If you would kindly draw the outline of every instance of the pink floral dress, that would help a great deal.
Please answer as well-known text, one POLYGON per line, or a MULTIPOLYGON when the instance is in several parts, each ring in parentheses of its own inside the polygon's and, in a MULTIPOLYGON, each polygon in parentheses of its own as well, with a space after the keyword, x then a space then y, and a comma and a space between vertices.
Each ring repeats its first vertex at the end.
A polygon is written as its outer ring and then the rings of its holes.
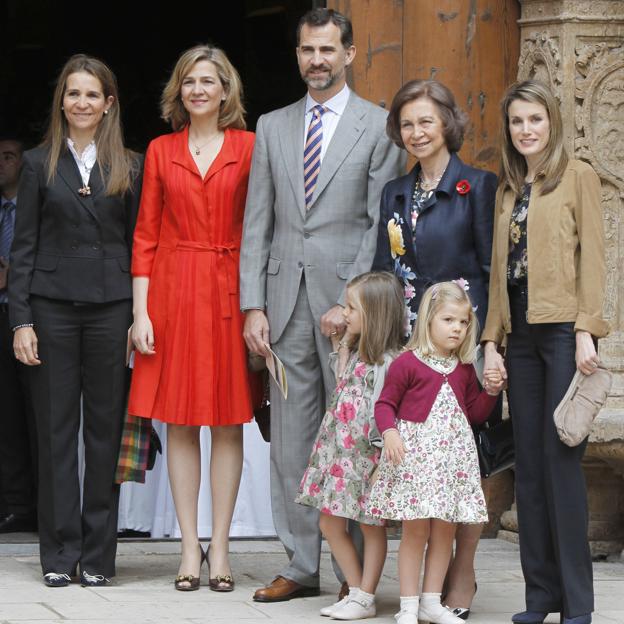
POLYGON ((376 387, 384 380, 374 378, 384 374, 382 367, 360 361, 356 352, 351 355, 345 370, 334 391, 327 411, 322 422, 310 457, 309 464, 302 478, 296 502, 318 508, 323 513, 351 519, 365 524, 384 525, 384 520, 378 516, 373 518, 366 511, 370 476, 379 462, 380 449, 369 441, 375 436, 373 395, 376 387))
MULTIPOLYGON (((382 458, 379 466, 378 475, 371 490, 368 502, 368 512, 374 517, 395 520, 408 520, 434 518, 455 523, 478 523, 487 522, 488 518, 484 495, 481 485, 476 448, 472 431, 467 418, 461 409, 451 386, 445 380, 438 394, 427 419, 420 423, 397 419, 397 428, 407 450, 402 464, 396 466, 382 458)), ((450 374, 457 364, 457 358, 426 357, 421 360, 442 374, 450 374)))

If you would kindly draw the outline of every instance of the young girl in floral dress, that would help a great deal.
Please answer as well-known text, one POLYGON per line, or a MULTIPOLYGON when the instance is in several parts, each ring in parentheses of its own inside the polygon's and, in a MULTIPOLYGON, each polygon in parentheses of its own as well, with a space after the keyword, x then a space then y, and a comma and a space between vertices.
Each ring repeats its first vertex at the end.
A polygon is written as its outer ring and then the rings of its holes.
POLYGON ((302 478, 297 502, 316 507, 321 511, 320 527, 349 586, 349 594, 340 601, 320 610, 322 615, 342 620, 359 619, 376 616, 374 595, 384 564, 386 553, 386 537, 383 519, 365 513, 371 475, 379 461, 381 440, 374 422, 374 404, 382 389, 386 370, 401 347, 405 312, 401 287, 393 274, 377 272, 360 275, 349 284, 344 314, 347 330, 340 341, 335 341, 331 364, 336 374, 337 383, 314 445, 308 467, 302 478), (363 567, 347 529, 347 518, 360 523, 364 540, 363 567))
POLYGON ((415 624, 419 621, 440 624, 464 624, 462 620, 441 604, 440 595, 451 554, 456 523, 482 523, 488 519, 480 478, 476 449, 470 424, 486 421, 504 384, 498 370, 485 370, 485 390, 480 389, 472 363, 475 351, 475 337, 478 333, 476 318, 468 295, 461 286, 453 282, 443 282, 430 287, 423 296, 419 307, 416 327, 405 352, 392 363, 386 376, 385 384, 375 408, 375 420, 384 442, 384 452, 368 503, 368 512, 376 518, 402 521, 402 534, 399 552, 400 612, 395 616, 398 624, 415 624), (418 594, 419 576, 426 544, 427 548, 422 595, 418 594))

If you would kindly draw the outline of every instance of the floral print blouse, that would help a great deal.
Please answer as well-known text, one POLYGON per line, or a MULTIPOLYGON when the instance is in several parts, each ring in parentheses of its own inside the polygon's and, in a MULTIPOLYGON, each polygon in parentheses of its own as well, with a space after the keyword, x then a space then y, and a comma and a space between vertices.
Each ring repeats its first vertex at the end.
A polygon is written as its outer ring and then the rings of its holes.
POLYGON ((416 224, 419 215, 426 202, 430 199, 435 189, 425 190, 422 186, 420 177, 417 177, 412 196, 411 209, 411 220, 412 230, 415 240, 416 224))
POLYGON ((527 225, 528 209, 531 190, 531 184, 527 183, 523 188, 521 196, 517 200, 514 206, 511 217, 509 233, 509 250, 507 270, 507 280, 509 285, 516 286, 527 285, 528 260, 527 255, 527 225))

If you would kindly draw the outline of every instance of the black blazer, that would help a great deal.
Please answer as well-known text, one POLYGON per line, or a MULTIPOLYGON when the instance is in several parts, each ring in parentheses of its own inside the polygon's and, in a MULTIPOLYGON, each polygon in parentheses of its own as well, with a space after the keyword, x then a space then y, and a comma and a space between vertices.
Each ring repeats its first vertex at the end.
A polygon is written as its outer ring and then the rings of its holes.
POLYGON ((130 263, 132 240, 140 197, 142 156, 132 190, 123 196, 106 196, 98 165, 92 168, 89 184, 92 195, 83 198, 77 191, 84 185, 77 166, 70 150, 65 150, 59 159, 56 176, 48 184, 45 163, 48 149, 40 147, 25 152, 18 190, 14 239, 12 245, 9 270, 8 293, 10 322, 12 327, 33 322, 29 301, 30 294, 54 299, 85 303, 103 303, 132 298, 130 263))
POLYGON ((435 283, 463 278, 469 282, 469 292, 481 328, 483 328, 487 312, 488 289, 493 231, 494 210, 497 179, 493 173, 465 165, 454 152, 436 190, 417 218, 415 237, 411 225, 411 200, 416 179, 420 172, 420 164, 416 165, 409 174, 388 182, 382 191, 378 237, 373 269, 394 272, 404 284, 406 304, 413 324, 421 298, 427 287, 435 283), (403 238, 405 253, 392 258, 387 224, 392 218, 398 226, 403 238), (458 182, 468 181, 470 190, 463 195, 456 189, 458 182))

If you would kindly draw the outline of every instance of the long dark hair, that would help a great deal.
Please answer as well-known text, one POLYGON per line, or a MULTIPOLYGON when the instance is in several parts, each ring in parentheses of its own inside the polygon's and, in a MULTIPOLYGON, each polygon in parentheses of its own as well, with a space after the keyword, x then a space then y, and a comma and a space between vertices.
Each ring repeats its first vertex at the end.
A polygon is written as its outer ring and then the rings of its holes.
POLYGON ((62 109, 67 80, 72 73, 85 72, 95 77, 100 82, 105 99, 112 95, 114 99, 111 106, 98 125, 95 136, 95 141, 97 148, 97 161, 106 189, 106 195, 120 195, 130 190, 136 166, 136 160, 131 152, 124 147, 119 105, 117 82, 116 77, 107 65, 98 59, 81 53, 73 56, 66 62, 59 75, 53 97, 50 122, 42 144, 49 149, 47 164, 47 177, 49 182, 54 178, 60 156, 66 148, 66 140, 68 136, 68 125, 62 109))
POLYGON ((514 100, 521 100, 542 105, 546 109, 550 125, 550 133, 548 141, 537 169, 537 175, 542 177, 543 182, 540 188, 540 194, 544 195, 551 192, 559 185, 568 163, 568 156, 565 149, 563 139, 563 127, 559 105, 551 90, 543 83, 533 80, 529 80, 512 84, 507 90, 501 102, 502 125, 501 130, 501 155, 500 184, 503 189, 510 187, 517 197, 521 196, 527 171, 527 165, 525 157, 519 153, 513 145, 509 129, 509 107, 514 100))

